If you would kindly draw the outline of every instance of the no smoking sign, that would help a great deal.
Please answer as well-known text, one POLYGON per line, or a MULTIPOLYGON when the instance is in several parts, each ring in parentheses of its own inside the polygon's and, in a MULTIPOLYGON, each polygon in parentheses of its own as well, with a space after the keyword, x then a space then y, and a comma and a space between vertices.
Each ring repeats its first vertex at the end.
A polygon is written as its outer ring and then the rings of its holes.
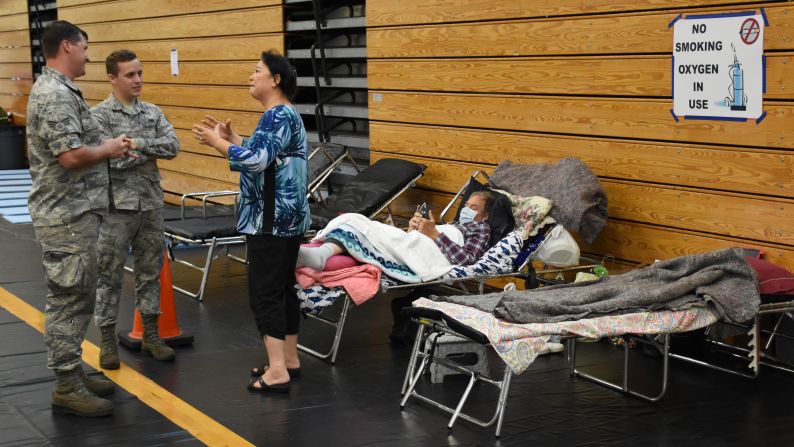
POLYGON ((763 114, 763 83, 765 74, 763 60, 763 38, 765 21, 762 15, 754 12, 695 15, 687 16, 674 22, 673 71, 673 116, 695 119, 734 120, 757 119, 763 114))
POLYGON ((748 18, 742 23, 740 31, 740 37, 742 41, 746 44, 750 45, 756 42, 760 34, 760 26, 757 20, 753 18, 748 18))

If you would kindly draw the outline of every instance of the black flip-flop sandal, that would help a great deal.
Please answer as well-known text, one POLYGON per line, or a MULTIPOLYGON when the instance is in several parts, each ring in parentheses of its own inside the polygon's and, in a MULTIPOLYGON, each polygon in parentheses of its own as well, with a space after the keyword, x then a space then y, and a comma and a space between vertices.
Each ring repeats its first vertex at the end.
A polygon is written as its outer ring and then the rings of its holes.
POLYGON ((262 377, 257 378, 250 380, 247 386, 247 389, 254 392, 260 392, 264 393, 268 392, 281 393, 288 393, 290 389, 290 382, 279 384, 267 385, 264 381, 263 375, 262 377), (257 382, 260 386, 254 386, 257 382))
MULTIPOLYGON (((268 365, 263 365, 252 369, 251 373, 251 377, 254 378, 261 377, 269 367, 268 365)), ((287 368, 287 371, 291 379, 296 379, 300 377, 301 372, 301 368, 300 367, 296 368, 287 368)))

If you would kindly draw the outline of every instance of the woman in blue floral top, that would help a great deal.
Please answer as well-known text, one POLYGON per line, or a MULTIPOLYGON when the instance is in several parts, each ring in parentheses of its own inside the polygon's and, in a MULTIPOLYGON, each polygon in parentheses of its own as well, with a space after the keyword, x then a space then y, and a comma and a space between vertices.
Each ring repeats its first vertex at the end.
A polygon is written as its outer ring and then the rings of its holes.
POLYGON ((285 58, 272 50, 263 53, 250 80, 250 94, 264 105, 265 111, 250 138, 242 138, 232 131, 230 119, 223 122, 209 116, 193 127, 193 133, 200 143, 212 147, 229 159, 230 169, 240 172, 240 202, 238 212, 238 230, 247 237, 249 299, 256 323, 265 345, 270 365, 254 368, 248 387, 252 391, 288 392, 291 380, 300 374, 300 365, 297 353, 297 337, 300 318, 299 302, 294 289, 295 278, 294 273, 298 250, 303 233, 310 227, 311 219, 307 199, 308 146, 305 128, 299 114, 290 102, 297 89, 295 70, 285 58))

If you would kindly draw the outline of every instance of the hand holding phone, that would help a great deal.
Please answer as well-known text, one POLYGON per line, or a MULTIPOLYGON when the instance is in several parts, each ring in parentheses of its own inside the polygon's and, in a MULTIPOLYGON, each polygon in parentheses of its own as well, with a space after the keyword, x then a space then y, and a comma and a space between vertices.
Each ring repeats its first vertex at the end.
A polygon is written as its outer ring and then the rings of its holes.
POLYGON ((424 218, 427 219, 429 218, 429 209, 426 202, 423 202, 419 207, 417 212, 424 218))

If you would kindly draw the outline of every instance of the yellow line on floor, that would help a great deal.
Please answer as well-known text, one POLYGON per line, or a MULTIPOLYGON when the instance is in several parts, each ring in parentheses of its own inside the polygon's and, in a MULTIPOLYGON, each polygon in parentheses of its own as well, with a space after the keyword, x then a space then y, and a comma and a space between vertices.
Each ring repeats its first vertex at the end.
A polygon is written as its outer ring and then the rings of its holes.
MULTIPOLYGON (((158 385, 123 362, 119 370, 103 370, 105 376, 135 396, 145 404, 188 432, 202 442, 210 446, 254 446, 251 443, 158 385)), ((0 286, 0 306, 4 308, 40 332, 44 331, 44 314, 0 286)), ((83 361, 99 371, 98 362, 99 348, 87 340, 83 344, 83 361)))

